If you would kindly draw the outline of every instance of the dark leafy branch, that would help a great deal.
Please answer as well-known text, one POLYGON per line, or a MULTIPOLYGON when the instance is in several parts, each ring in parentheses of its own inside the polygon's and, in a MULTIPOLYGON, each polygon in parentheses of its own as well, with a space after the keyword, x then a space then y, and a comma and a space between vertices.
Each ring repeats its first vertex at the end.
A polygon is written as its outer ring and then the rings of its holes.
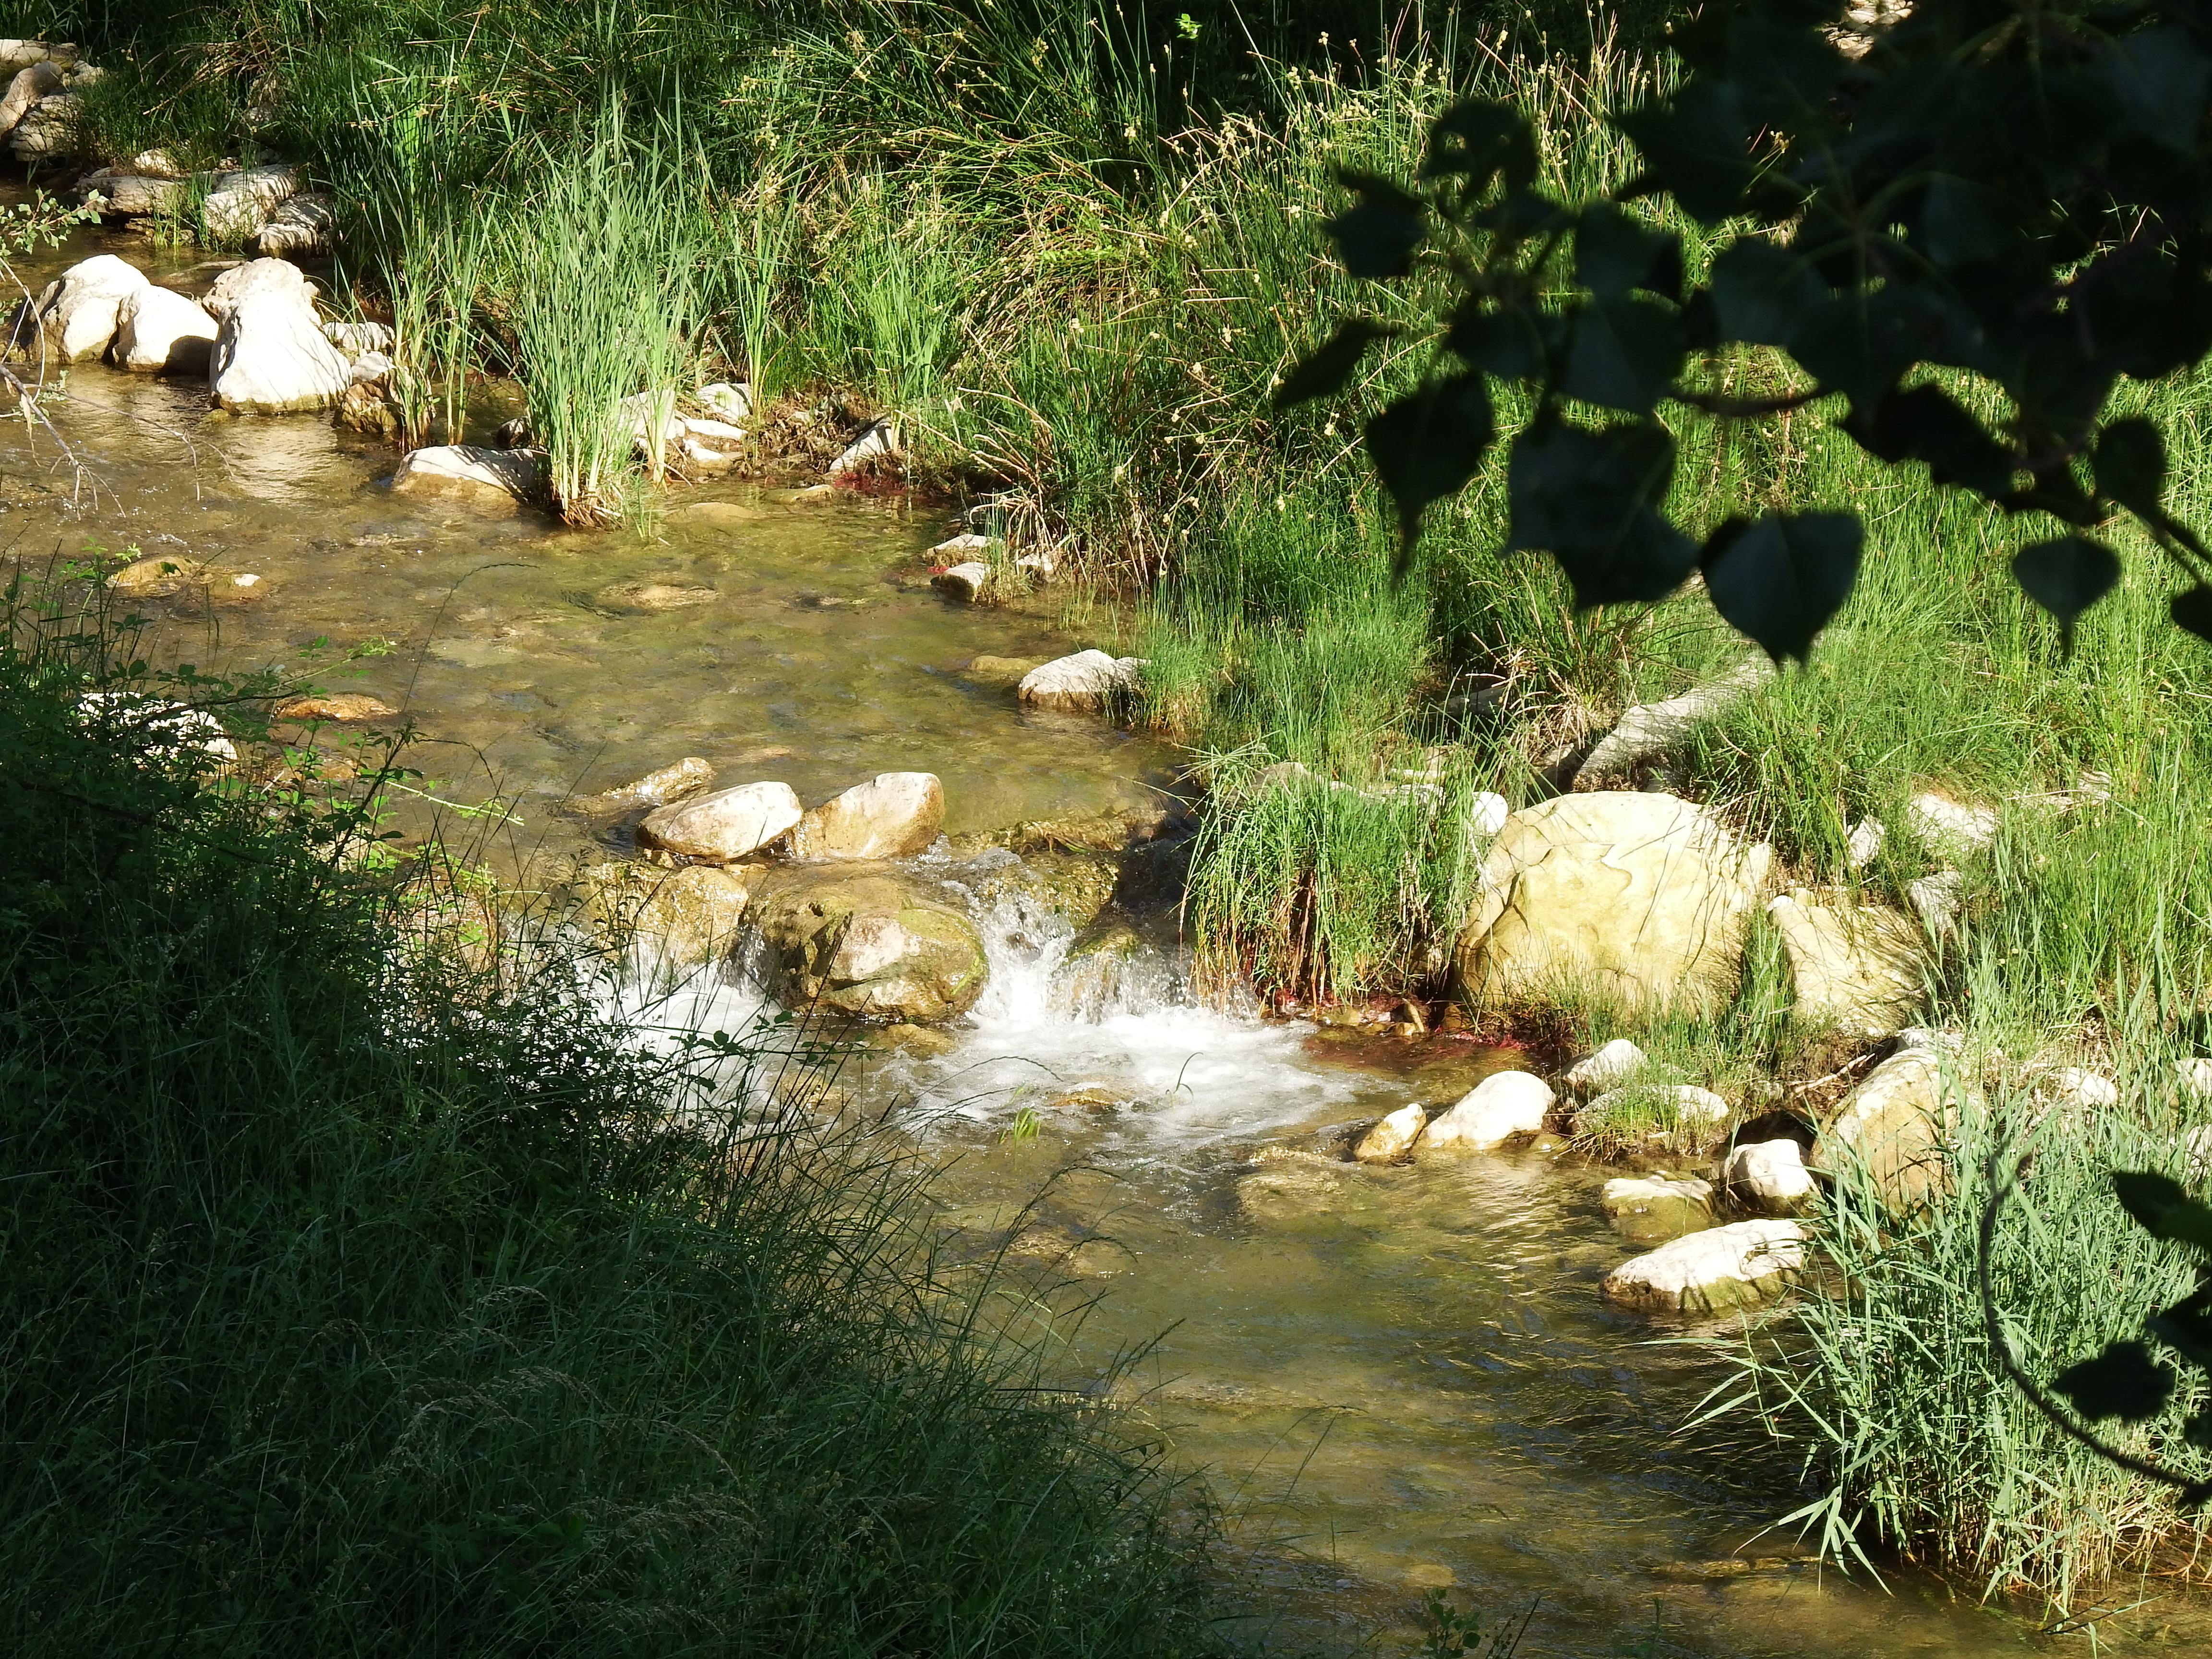
MULTIPOLYGON (((2013 574, 2064 633, 2117 583, 2120 562, 2099 533, 2124 514, 2137 521, 2185 581, 2171 605, 2177 624, 2212 640, 2212 550, 2163 505, 2169 471, 2162 434, 2148 418, 2110 413, 2124 381, 2164 381, 2191 372, 2212 349, 2212 0, 2166 0, 2061 9, 2029 0, 1928 0, 1850 56, 1834 0, 1715 0, 1674 34, 1686 74, 1673 91, 1612 118, 1640 155, 1643 171, 1608 198, 1565 203, 1542 190, 1530 123, 1508 105, 1470 100, 1439 116, 1414 180, 1346 174, 1356 202, 1327 227, 1350 273, 1386 283, 1439 269, 1454 291, 1429 330, 1432 354, 1420 385, 1369 420, 1365 444, 1401 519, 1404 568, 1431 507, 1457 494, 1482 468, 1498 439, 1493 385, 1519 388, 1534 404, 1506 458, 1510 548, 1548 551, 1568 574, 1577 607, 1660 599, 1700 569, 1720 614, 1779 659, 1802 655, 1851 592, 1864 536, 1856 514, 1833 509, 1730 519, 1698 542, 1665 513, 1676 442, 1659 411, 1741 420, 1834 399, 1839 428, 1881 463, 1925 466, 1929 480, 2023 522, 2013 574), (1741 346, 1786 352, 1811 383, 1787 397, 1735 399, 1685 380, 1741 346), (1681 237, 1653 221, 1647 204, 1668 204, 1711 234, 1712 255, 1693 271, 1681 237), (1988 419, 1946 387, 1977 379, 2002 408, 1988 419)), ((1286 377, 1279 404, 1336 396, 1392 327, 1353 318, 1286 377)))

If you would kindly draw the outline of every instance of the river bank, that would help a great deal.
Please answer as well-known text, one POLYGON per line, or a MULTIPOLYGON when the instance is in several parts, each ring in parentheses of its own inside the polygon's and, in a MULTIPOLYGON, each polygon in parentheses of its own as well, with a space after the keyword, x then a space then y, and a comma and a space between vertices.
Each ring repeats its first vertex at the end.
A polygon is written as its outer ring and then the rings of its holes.
MULTIPOLYGON (((283 573, 333 590, 330 554, 349 561, 343 617, 362 643, 380 612, 414 616, 428 646, 391 706, 476 710, 449 741, 488 756, 481 785, 432 793, 561 830, 586 855, 603 830, 516 805, 507 764, 548 806, 694 754, 817 805, 880 770, 939 775, 952 837, 1137 810, 1160 788, 1198 802, 1187 889, 1195 981, 1416 1048, 1455 1019, 1480 1038, 1531 1043, 1547 1075, 1613 1037, 1638 1043, 1663 1090, 1708 1090, 1725 1109, 1696 1146, 1653 1148, 1647 1163, 1703 1179, 1747 1125, 1813 1140, 1909 1026, 1941 1032, 1989 1115, 1926 1146, 1959 1194, 1918 1231, 1820 1216, 1820 1248, 1889 1301, 1785 1318, 1765 1382, 1803 1401, 1785 1458, 1814 1455, 1831 1551, 1875 1534, 1998 1589, 2028 1586, 2069 1608, 2110 1561, 2188 1530, 2058 1444, 2023 1408, 1986 1413, 1995 1381, 1970 1329, 1912 1277, 1929 1261, 1955 1297, 1980 1148, 2037 1122, 2065 1145, 2046 1203, 2069 1236, 2021 1242, 2006 1283, 2050 1369, 2143 1304, 2098 1287, 2145 1270, 2097 1219, 2102 1162, 2183 1154, 2204 1111, 2185 1074, 2203 966, 2201 667, 2162 626, 2156 592, 2130 591, 2091 620, 2074 659, 1976 569, 1990 557, 1975 526, 1862 473, 1848 445, 1808 418, 1686 463, 1679 489, 1718 514, 1747 493, 1870 501, 1880 541, 1860 596, 1808 673, 1746 678, 1739 643, 1671 610, 1573 619, 1547 568, 1495 561, 1496 492, 1478 487, 1410 584, 1391 585, 1382 519, 1328 422, 1259 416, 1269 381, 1335 302, 1311 228, 1337 161, 1398 170, 1442 91, 1420 51, 1334 79, 1273 65, 1267 109, 1141 127, 1152 152, 1125 176, 1035 124, 1011 162, 928 133, 946 91, 922 66, 945 38, 893 28, 854 46, 804 32, 728 50, 752 76, 724 101, 760 128, 701 164, 723 208, 692 224, 765 285, 767 304, 615 286, 721 356, 655 381, 641 360, 534 368, 524 317, 544 294, 447 210, 468 177, 478 224, 516 234, 568 153, 441 93, 492 64, 443 40, 378 83, 313 78, 339 37, 262 41, 228 91, 291 84, 267 131, 314 142, 355 251, 347 295, 419 343, 421 438, 487 437, 494 417, 661 385, 672 397, 737 380, 795 413, 836 406, 836 440, 790 448, 817 467, 893 414, 907 452, 872 470, 929 489, 919 523, 854 504, 895 556, 857 585, 805 584, 773 549, 807 506, 716 485, 690 491, 766 520, 662 520, 660 544, 400 511, 283 573), (1494 919, 1471 929, 1498 807, 1522 813, 1622 792, 1689 802, 1734 858, 1767 848, 1708 997, 1648 1000, 1525 981, 1509 996, 1459 996, 1494 967, 1494 919), (1012 718, 1011 693, 962 672, 980 657, 1034 661, 1082 645, 1145 662, 1127 726, 1012 718), (987 563, 1049 550, 1060 579, 1006 609, 956 612, 927 585, 957 508, 983 492, 987 563), (381 182, 330 118, 367 96, 419 114, 447 173, 381 182), (1807 990, 1822 916, 1841 915, 1893 960, 1826 1000, 1807 990), (494 568, 459 580, 472 548, 538 554, 532 538, 579 564, 574 605, 494 568), (906 661, 893 721, 821 731, 823 708, 885 702, 865 680, 892 637, 941 638, 906 661), (624 724, 596 678, 632 696, 680 656, 634 741, 578 754, 624 724), (872 172, 807 171, 793 158, 830 149, 833 110, 872 172), (725 596, 661 611, 634 603, 645 588, 725 596), (2070 1098, 2069 1068, 2095 1072, 2112 1097, 2070 1098), (1931 1329, 1911 1365, 1864 1360, 1931 1329), (2025 1459, 2046 1483, 2029 1496, 2004 1478, 2025 1459)), ((1589 112, 1648 71, 1601 53, 1562 74, 1497 65, 1515 95, 1549 111, 1556 170, 1616 165, 1589 112)), ((651 489, 624 422, 568 472, 642 526, 690 496, 651 489)), ((1642 1150, 1650 1100, 1582 1131, 1588 1151, 1642 1150)), ((693 177, 655 137, 635 155, 664 197, 693 177)), ((398 446, 362 440, 348 489, 396 464, 398 446)), ((591 71, 618 80, 650 57, 629 42, 591 71)), ((1372 1115, 1451 1103, 1440 1085, 1372 1115)))

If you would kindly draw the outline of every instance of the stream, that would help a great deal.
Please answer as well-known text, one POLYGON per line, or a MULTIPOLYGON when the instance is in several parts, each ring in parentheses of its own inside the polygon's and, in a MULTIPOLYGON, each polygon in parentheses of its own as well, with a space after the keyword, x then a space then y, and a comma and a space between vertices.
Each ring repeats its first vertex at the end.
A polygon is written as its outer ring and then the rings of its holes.
MULTIPOLYGON (((1523 1653, 1596 1657, 1659 1626, 1662 1652, 1725 1659, 1913 1653, 1965 1658, 2048 1647, 2025 1623, 1907 1571, 1878 1584, 1811 1565, 1794 1537, 1760 1529, 1803 1501, 1792 1454, 1739 1425, 1679 1432, 1727 1369, 1720 1352, 1600 1302, 1598 1279, 1634 1249, 1599 1214, 1604 1170, 1547 1151, 1378 1168, 1287 1163, 1284 1194, 1238 1188, 1261 1148, 1325 1148, 1340 1127, 1414 1100, 1449 1099, 1504 1058, 1456 1042, 1351 1036, 1194 1005, 1167 963, 1078 1012, 1055 980, 1066 925, 1002 908, 986 915, 994 981, 947 1054, 869 1057, 845 1079, 866 1102, 892 1103, 940 1161, 944 1226, 1032 1253, 1100 1292, 1066 1356, 1071 1378, 1114 1387, 1227 1504, 1236 1550, 1256 1576, 1262 1645, 1295 1651, 1380 1634, 1382 1651, 1406 1651, 1424 1591, 1452 1585, 1493 1616, 1535 1609, 1523 1653), (1759 1565, 1719 1577, 1696 1565, 1742 1553, 1759 1565)), ((279 664, 335 690, 374 692, 413 719, 425 794, 496 810, 473 820, 511 869, 592 850, 590 831, 558 806, 692 754, 714 762, 722 784, 780 777, 811 803, 882 770, 929 769, 943 778, 951 833, 1144 807, 1172 781, 1171 752, 1091 720, 1024 715, 1010 694, 958 677, 972 655, 1052 656, 1101 641, 1059 628, 1055 613, 958 607, 930 591, 925 549, 946 532, 939 517, 870 501, 800 508, 738 484, 684 492, 744 509, 711 522, 672 514, 654 537, 577 532, 391 497, 392 449, 312 417, 256 421, 210 415, 200 388, 79 364, 46 406, 75 455, 17 420, 0 432, 0 540, 29 566, 100 550, 203 560, 261 579, 222 600, 155 604, 158 657, 234 672, 279 664), (711 603, 632 615, 599 597, 611 585, 647 580, 717 591, 711 603)), ((118 252, 158 275, 191 264, 134 240, 84 231, 64 250, 19 263, 29 285, 92 252, 118 252)), ((693 1012, 733 1028, 758 1000, 733 969, 689 990, 693 1012)))

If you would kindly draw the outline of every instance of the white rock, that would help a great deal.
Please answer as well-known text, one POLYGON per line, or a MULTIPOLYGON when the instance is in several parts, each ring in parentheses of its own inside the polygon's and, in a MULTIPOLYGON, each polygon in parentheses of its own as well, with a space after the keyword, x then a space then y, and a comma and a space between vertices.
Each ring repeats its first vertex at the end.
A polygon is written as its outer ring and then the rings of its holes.
POLYGON ((544 452, 534 448, 500 450, 471 446, 438 446, 411 451, 404 457, 390 484, 394 493, 454 496, 481 506, 507 508, 532 501, 543 494, 546 472, 544 452))
POLYGON ((1572 1093, 1585 1097, 1614 1089, 1630 1081, 1648 1062, 1648 1057, 1638 1044, 1624 1037, 1609 1041, 1566 1070, 1560 1079, 1572 1093))
POLYGON ((161 698, 127 691, 96 690, 82 693, 76 704, 80 714, 97 725, 128 732, 139 740, 143 752, 150 757, 171 760, 194 750, 226 763, 237 761, 238 752, 218 720, 209 712, 161 698))
POLYGON ((168 151, 155 149, 140 152, 118 170, 129 174, 169 180, 179 180, 186 177, 186 171, 168 151))
POLYGON ((2117 1105, 2121 1097, 2115 1081, 2095 1070, 2079 1066, 2063 1066, 2053 1071, 2048 1079, 2052 1093, 2063 1103, 2087 1109, 2098 1109, 2117 1105))
POLYGON ((100 198, 102 213, 121 217, 144 217, 175 210, 184 201, 186 185, 180 179, 102 168, 80 181, 74 192, 88 204, 94 196, 100 198))
POLYGON ((854 787, 807 812, 792 832, 791 854, 795 860, 808 860, 850 859, 877 860, 906 856, 925 850, 941 833, 944 813, 943 789, 937 775, 924 771, 878 774, 872 781, 854 787))
POLYGON ((2173 1071, 2178 1088, 2183 1098, 2198 1100, 2212 1098, 2212 1059, 2191 1058, 2174 1061, 2173 1071))
POLYGON ((1145 659, 1132 658, 1114 659, 1100 650, 1090 649, 1045 663, 1024 677, 1017 689, 1020 702, 1042 708, 1080 712, 1101 712, 1113 694, 1131 692, 1137 687, 1139 670, 1146 665, 1145 659))
POLYGON ((0 137, 11 133, 30 110, 42 100, 63 91, 64 82, 60 72, 49 63, 41 60, 31 62, 14 75, 4 94, 0 95, 0 137))
POLYGON ((895 423, 886 419, 872 423, 830 463, 827 471, 832 477, 862 469, 878 459, 895 459, 902 453, 901 435, 895 423))
POLYGON ((72 94, 64 93, 43 99, 31 107, 15 127, 9 139, 10 152, 20 161, 35 163, 74 155, 76 151, 82 114, 82 99, 72 94))
POLYGON ((1926 930, 1934 934, 1948 935, 1954 930, 1963 906, 1965 877, 1956 870, 1944 870, 1907 882, 1906 896, 1926 930))
POLYGON ((1699 1178, 1671 1178, 1662 1175, 1607 1180, 1601 1192, 1600 1206, 1610 1222, 1632 1224, 1623 1229, 1651 1237, 1692 1232, 1712 1225, 1711 1184, 1699 1178))
POLYGON ((218 325, 199 304, 169 289, 148 284, 127 295, 118 306, 112 356, 118 366, 135 373, 205 375, 208 372, 218 325))
POLYGON ((932 555, 951 560, 957 556, 981 553, 992 546, 992 538, 980 534, 963 532, 933 546, 928 550, 932 555))
POLYGON ((787 783, 765 781, 741 786, 659 809, 647 817, 637 829, 641 844, 704 861, 727 862, 751 854, 793 829, 805 815, 796 794, 787 783))
POLYGON ((1421 1136, 1425 1119, 1425 1108, 1416 1103, 1387 1115, 1365 1134, 1355 1148, 1354 1158, 1364 1163, 1390 1162, 1404 1156, 1421 1136))
POLYGON ((349 385, 356 386, 387 381, 396 367, 392 359, 381 351, 366 350, 353 357, 349 366, 349 385))
POLYGON ((52 56, 47 41, 34 40, 0 39, 0 72, 10 72, 21 70, 36 64, 46 62, 52 56))
POLYGON ((1996 837, 1997 815, 1994 809, 1962 803, 1934 790, 1913 793, 1905 805, 1906 820, 1912 831, 1932 847, 1952 854, 1970 854, 1984 848, 1996 837))
POLYGON ((1816 1182, 1803 1163, 1802 1149, 1796 1139, 1785 1138, 1740 1145, 1732 1149, 1723 1164, 1722 1186, 1732 1200, 1745 1208, 1775 1215, 1789 1215, 1802 1207, 1815 1191, 1816 1182))
POLYGON ((749 386, 742 383, 716 382, 700 386, 696 394, 699 403, 727 421, 741 426, 754 417, 754 403, 749 386))
POLYGON ((1850 1161, 1862 1166, 1885 1201, 1902 1206, 1922 1203, 1948 1184, 1943 1153, 1953 1113, 1943 1074, 1951 1054, 1942 1046, 1904 1048, 1880 1065, 1851 1093, 1821 1134, 1818 1152, 1823 1166, 1838 1171, 1850 1161))
POLYGON ((1039 550, 1018 556, 1013 561, 1013 568, 1033 577, 1040 582, 1049 583, 1056 574, 1057 560, 1054 551, 1048 550, 1039 550))
MULTIPOLYGON (((300 169, 287 163, 217 173, 200 205, 201 221, 209 234, 218 240, 235 244, 255 240, 282 205, 299 192, 302 183, 300 169)), ((295 250, 287 247, 265 247, 258 250, 265 255, 280 256, 295 250)), ((322 204, 321 221, 326 229, 330 218, 326 198, 322 204)), ((308 228, 303 222, 299 234, 308 228)))
POLYGON ((2180 1145, 2185 1155, 2187 1177, 2193 1180, 2201 1178, 2212 1170, 2212 1125, 2199 1125, 2188 1129, 2181 1138, 2180 1145))
POLYGON ((283 259, 260 258, 222 273, 204 303, 220 323, 210 373, 210 396, 216 405, 239 413, 283 414, 325 409, 340 402, 349 383, 348 361, 324 335, 313 304, 313 288, 295 267, 283 259))
POLYGON ((1750 659, 1726 677, 1668 700, 1631 708, 1621 716, 1613 731, 1595 746, 1575 773, 1572 786, 1577 793, 1612 789, 1630 782, 1638 764, 1675 744, 1701 724, 1737 703, 1753 689, 1775 677, 1771 663, 1762 654, 1750 659))
POLYGON ((99 255, 70 266, 40 300, 40 316, 50 349, 65 362, 96 358, 107 350, 117 332, 121 301, 151 286, 141 270, 113 255, 99 255))
POLYGON ((341 351, 355 356, 368 353, 386 354, 392 349, 395 338, 392 330, 386 325, 372 320, 326 321, 321 325, 324 335, 341 351))
POLYGON ((228 319, 238 305, 250 299, 283 298, 312 313, 317 289, 298 267, 282 258, 264 258, 240 263, 220 274, 201 301, 209 313, 220 322, 228 319))
POLYGON ((1484 1079, 1455 1104, 1429 1121, 1419 1141, 1423 1150, 1490 1152, 1516 1137, 1540 1133, 1555 1094, 1549 1085, 1533 1073, 1518 1070, 1498 1072, 1484 1079))
POLYGON ((1880 820, 1869 817, 1861 819, 1850 831, 1845 848, 1847 866, 1853 871, 1863 870, 1878 856, 1887 838, 1886 828, 1880 820))
POLYGON ((1921 932, 1909 919, 1883 906, 1859 903, 1850 890, 1832 888, 1797 888, 1771 900, 1765 911, 1778 930, 1790 968, 1799 1016, 1864 1036, 1886 1036, 1897 1030, 1921 999, 1921 932))
POLYGON ((971 562, 954 565, 932 577, 932 586, 956 600, 973 602, 981 595, 991 578, 991 567, 986 563, 971 562))
POLYGON ((1477 842, 1486 842, 1495 838, 1503 830, 1511 815, 1511 805, 1503 795, 1489 791, 1475 791, 1469 796, 1467 802, 1464 828, 1471 847, 1477 842))
POLYGON ((1747 921, 1762 896, 1772 849, 1746 845, 1707 809, 1671 796, 1638 792, 1601 792, 1559 797, 1513 813, 1490 848, 1475 904, 1461 931, 1455 953, 1458 995, 1478 1004, 1498 1005, 1542 998, 1571 987, 1624 1004, 1717 1008, 1735 992, 1747 921))
POLYGON ((1779 1288, 1804 1267, 1804 1232, 1794 1220, 1768 1219, 1741 1222, 1687 1235, 1620 1265, 1606 1276, 1601 1287, 1606 1297, 1628 1306, 1650 1310, 1710 1313, 1757 1303, 1779 1288))
POLYGON ((331 199, 321 192, 302 191, 283 201, 252 239, 251 246, 259 255, 291 258, 329 253, 337 238, 337 219, 331 199))

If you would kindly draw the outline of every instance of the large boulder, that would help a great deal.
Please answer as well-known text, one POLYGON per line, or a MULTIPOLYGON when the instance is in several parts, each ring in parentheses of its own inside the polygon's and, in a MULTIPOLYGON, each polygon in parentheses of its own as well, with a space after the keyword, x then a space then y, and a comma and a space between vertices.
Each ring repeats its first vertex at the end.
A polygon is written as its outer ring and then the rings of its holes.
POLYGON ((1946 1188, 1949 1178, 1944 1153, 1953 1115, 1944 1073, 1948 1054, 1942 1047, 1915 1047, 1903 1049, 1881 1063, 1855 1089, 1821 1133, 1818 1147, 1823 1167, 1839 1172, 1849 1163, 1861 1167, 1885 1201, 1901 1207, 1923 1204, 1946 1188))
POLYGON ((390 486, 395 494, 438 496, 464 501, 478 508, 510 513, 544 496, 547 476, 545 452, 533 448, 504 450, 464 445, 434 446, 407 453, 395 471, 390 486))
POLYGON ((1096 713, 1104 710, 1112 697, 1134 690, 1144 659, 1132 658, 1115 659, 1101 650, 1091 649, 1043 663, 1022 678, 1017 690, 1021 702, 1039 708, 1071 712, 1096 713))
POLYGON ((983 990, 988 971, 981 938, 969 917, 894 871, 862 866, 785 869, 769 876, 748 915, 763 942, 771 986, 787 1006, 896 1022, 943 1020, 968 1012, 983 990))
POLYGON ((1791 970, 1798 1015, 1863 1036, 1887 1036, 1905 1024, 1922 991, 1920 929, 1910 920, 1887 907, 1860 902, 1848 889, 1799 887, 1774 898, 1765 908, 1781 938, 1791 970))
POLYGON ((805 815, 797 796, 787 783, 759 781, 659 808, 639 824, 636 836, 642 846, 704 862, 726 863, 747 856, 789 832, 805 815))
POLYGON ((1803 1229, 1796 1222, 1779 1218, 1741 1222, 1691 1233, 1621 1264, 1604 1277, 1601 1289, 1608 1300, 1648 1311, 1716 1313, 1759 1302, 1782 1288, 1804 1267, 1803 1229))
POLYGON ((1486 1152, 1494 1150, 1517 1137, 1540 1133, 1554 1098, 1553 1088, 1534 1074, 1522 1070, 1496 1072, 1480 1081, 1457 1102, 1428 1122, 1419 1144, 1421 1151, 1486 1152))
POLYGON ((39 102, 64 91, 64 80, 59 70, 48 61, 34 61, 14 74, 0 100, 0 136, 10 135, 25 117, 39 102))
POLYGON ((116 337, 122 303, 151 287, 143 272, 114 255, 99 255, 71 266, 39 297, 39 316, 50 349, 64 362, 97 358, 107 350, 116 337))
POLYGON ((1668 795, 1601 791, 1560 797, 1516 812, 1499 833, 1484 867, 1480 896, 1460 934, 1455 961, 1458 995, 1478 1005, 1495 1006, 1592 990, 1618 1003, 1711 1010, 1726 1001, 1738 981, 1745 925, 1761 896, 1772 852, 1765 846, 1747 846, 1705 808, 1668 795))
POLYGON ((940 834, 944 814, 943 790, 938 776, 924 772, 884 773, 809 811, 791 834, 790 855, 800 860, 880 860, 916 854, 927 848, 940 834))
POLYGON ((240 414, 285 414, 326 409, 340 402, 350 381, 348 362, 323 334, 312 301, 313 289, 295 267, 282 260, 258 259, 223 274, 209 295, 206 307, 220 323, 210 364, 210 394, 216 405, 240 414))
POLYGON ((75 94, 64 93, 43 98, 26 112, 14 128, 9 140, 10 152, 20 161, 33 164, 73 156, 77 151, 84 102, 75 94))
POLYGON ((1795 1214, 1809 1202, 1816 1189, 1815 1181, 1804 1164, 1802 1148, 1796 1139, 1784 1138, 1741 1144, 1731 1149, 1722 1168, 1722 1187, 1733 1203, 1754 1212, 1781 1216, 1795 1214))
POLYGON ((118 325, 111 349, 117 366, 136 373, 203 375, 208 372, 217 331, 216 321, 195 301, 168 289, 148 284, 125 295, 117 308, 118 325))

